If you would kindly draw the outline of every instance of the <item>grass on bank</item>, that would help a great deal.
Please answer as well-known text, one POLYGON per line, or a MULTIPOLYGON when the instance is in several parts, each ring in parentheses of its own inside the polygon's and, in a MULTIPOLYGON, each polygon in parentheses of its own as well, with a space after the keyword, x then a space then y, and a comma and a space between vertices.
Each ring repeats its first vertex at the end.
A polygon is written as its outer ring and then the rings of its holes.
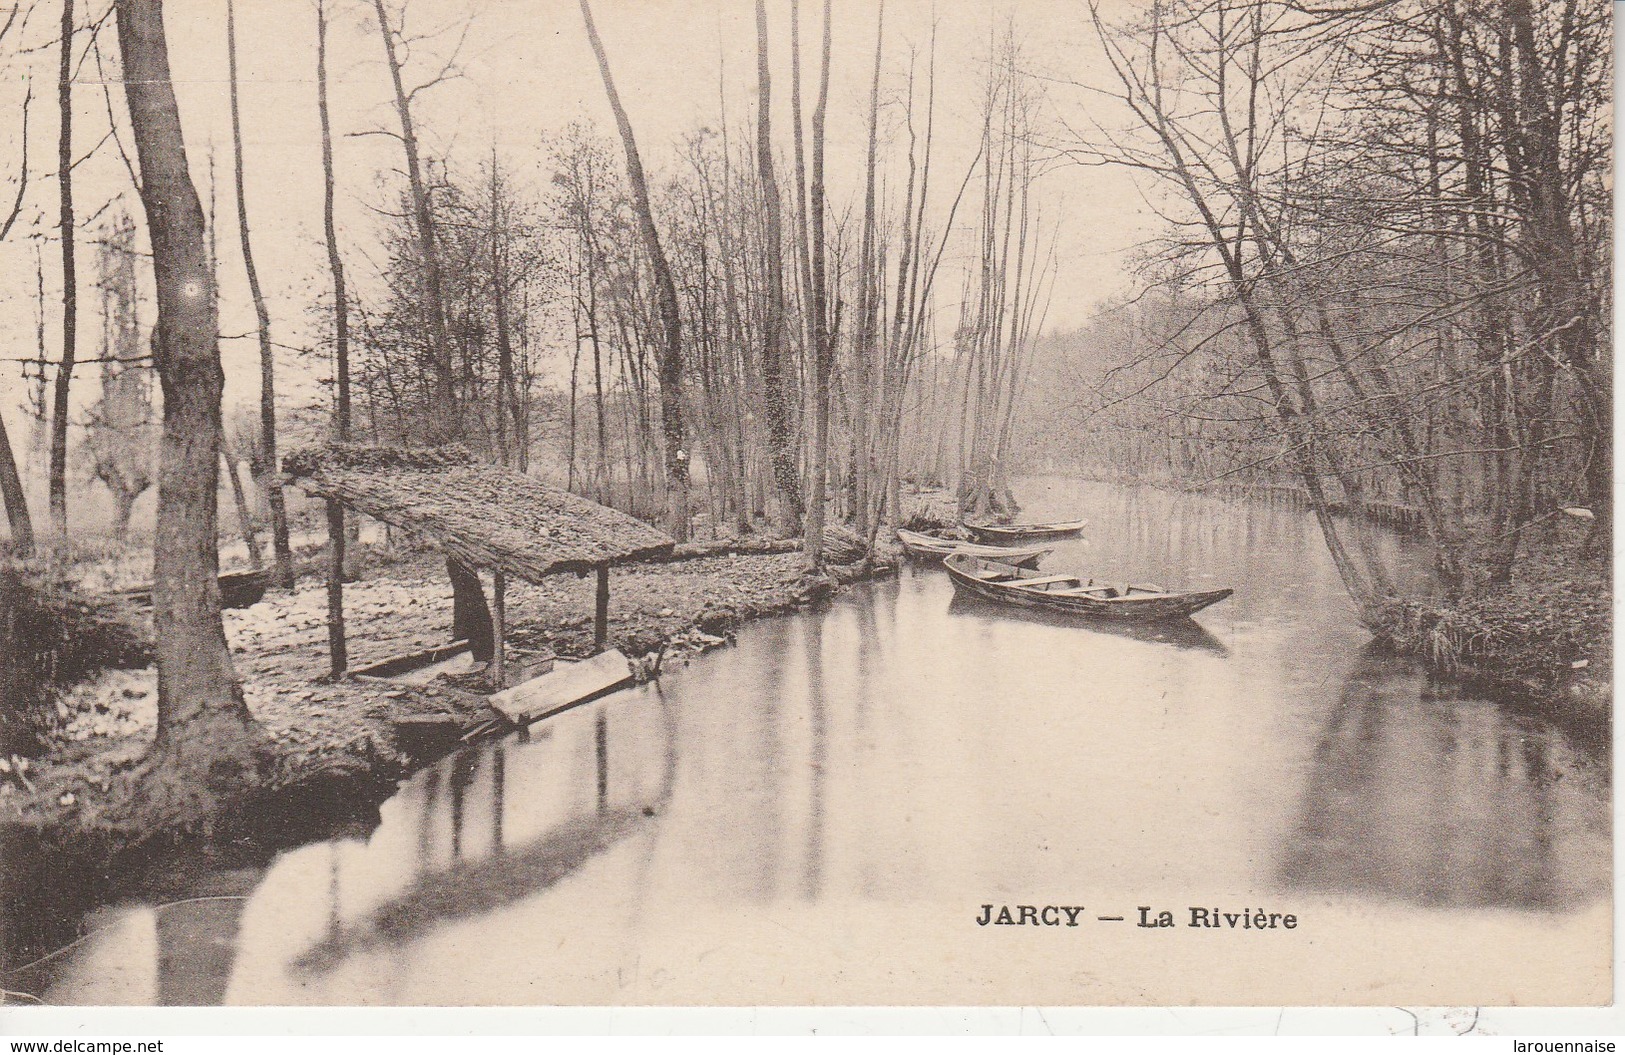
POLYGON ((1611 568, 1608 559, 1585 555, 1579 534, 1545 536, 1517 564, 1513 582, 1455 602, 1418 598, 1393 599, 1381 606, 1370 621, 1374 633, 1401 651, 1419 655, 1444 674, 1483 676, 1519 684, 1533 692, 1547 692, 1581 671, 1588 678, 1607 678, 1612 668, 1611 568))

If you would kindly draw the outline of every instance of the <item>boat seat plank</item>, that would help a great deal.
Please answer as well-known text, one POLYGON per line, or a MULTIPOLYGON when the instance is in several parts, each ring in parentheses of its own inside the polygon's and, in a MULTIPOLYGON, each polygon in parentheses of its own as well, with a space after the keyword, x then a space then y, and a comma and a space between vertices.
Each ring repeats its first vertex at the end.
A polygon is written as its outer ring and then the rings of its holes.
POLYGON ((1063 582, 1078 582, 1077 576, 1071 575, 1054 575, 1032 578, 1018 578, 1010 580, 1011 585, 1028 587, 1063 582))

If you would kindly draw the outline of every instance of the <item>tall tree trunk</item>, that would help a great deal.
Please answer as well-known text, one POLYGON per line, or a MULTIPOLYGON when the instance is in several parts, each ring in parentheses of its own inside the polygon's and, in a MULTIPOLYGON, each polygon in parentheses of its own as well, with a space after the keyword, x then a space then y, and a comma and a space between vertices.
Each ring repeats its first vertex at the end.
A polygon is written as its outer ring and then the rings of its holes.
POLYGON ((341 443, 349 442, 351 426, 351 383, 349 357, 349 323, 345 273, 336 230, 336 178, 329 106, 326 57, 327 25, 324 0, 318 0, 318 30, 317 85, 324 179, 324 234, 334 299, 334 340, 335 396, 333 427, 333 438, 341 443))
POLYGON ((72 130, 72 60, 75 19, 73 0, 62 0, 58 95, 60 120, 58 144, 59 228, 62 258, 63 300, 62 353, 55 381, 48 480, 49 508, 54 532, 60 538, 66 539, 68 530, 66 500, 66 463, 71 380, 76 358, 77 302, 75 215, 72 180, 73 168, 72 130))
POLYGON ((805 377, 811 379, 813 372, 811 357, 815 345, 814 318, 810 306, 812 288, 809 221, 801 87, 801 65, 799 0, 791 0, 792 98, 791 102, 795 192, 795 212, 798 227, 797 248, 797 268, 802 306, 801 316, 803 323, 802 341, 806 358, 805 377))
POLYGON ((154 556, 153 618, 158 685, 158 726, 145 774, 153 797, 183 810, 187 799, 237 796, 262 775, 262 740, 244 702, 222 626, 219 601, 216 503, 223 376, 217 341, 217 308, 206 250, 203 213, 189 171, 171 77, 161 0, 118 0, 116 11, 125 89, 142 180, 141 194, 150 233, 158 307, 154 360, 164 395, 154 556))
MULTIPOLYGON (((334 442, 349 443, 351 424, 351 387, 348 341, 348 308, 344 269, 338 243, 335 215, 336 181, 329 107, 326 56, 327 30, 325 0, 318 0, 317 100, 321 132, 324 185, 324 233, 334 300, 334 357, 335 395, 331 433, 334 442)), ((343 601, 348 535, 343 506, 335 500, 327 499, 325 512, 329 531, 327 584, 330 672, 336 678, 348 668, 343 601)))
POLYGON ((771 85, 765 0, 757 0, 758 90, 757 156, 765 218, 764 235, 766 286, 763 302, 763 373, 770 454, 778 496, 780 527, 788 534, 794 534, 800 528, 801 508, 793 406, 785 338, 785 300, 782 255, 783 248, 782 207, 775 172, 771 134, 771 85))
POLYGON ((811 120, 811 171, 808 231, 810 257, 814 350, 813 440, 809 461, 809 498, 805 527, 805 552, 814 568, 822 565, 822 537, 825 518, 831 376, 834 352, 834 337, 829 316, 826 263, 824 157, 831 46, 831 0, 824 3, 819 90, 811 120))
POLYGON ((858 320, 852 348, 853 375, 850 380, 853 403, 852 505, 856 512, 856 526, 859 534, 867 538, 871 510, 870 489, 872 481, 871 436, 873 421, 873 377, 877 354, 877 317, 879 310, 879 274, 884 271, 883 264, 877 263, 878 248, 876 244, 877 211, 876 188, 879 94, 879 83, 883 49, 884 4, 882 0, 877 7, 877 30, 869 108, 865 171, 865 191, 858 278, 858 320))
POLYGON ((680 308, 673 276, 654 221, 646 180, 631 124, 615 87, 607 55, 595 25, 588 0, 580 0, 582 15, 625 150, 629 184, 639 228, 654 280, 663 338, 658 367, 668 495, 668 530, 680 541, 688 539, 689 479, 681 385, 683 372, 680 308))
POLYGON ((244 540, 251 566, 257 571, 264 567, 263 556, 247 501, 236 454, 222 433, 220 444, 223 460, 225 464, 241 534, 244 540))
POLYGON ((520 473, 528 473, 530 452, 530 397, 531 393, 530 306, 530 289, 526 287, 521 298, 518 334, 518 359, 519 369, 512 381, 510 395, 510 414, 513 425, 516 456, 514 466, 520 473))
POLYGON ((502 465, 517 464, 520 460, 514 448, 520 431, 517 410, 516 385, 509 305, 510 290, 506 270, 506 232, 502 225, 501 185, 494 142, 491 157, 490 191, 492 291, 498 358, 497 404, 496 408, 497 442, 502 465))
POLYGON ((274 561, 272 580, 282 590, 293 590, 294 574, 286 506, 277 453, 275 394, 275 366, 268 311, 254 261, 247 212, 240 111, 234 0, 227 0, 227 29, 229 92, 234 158, 234 176, 240 244, 248 283, 256 315, 261 373, 260 414, 262 455, 266 468, 263 480, 271 517, 274 561))
MULTIPOLYGON (((219 442, 223 462, 226 467, 238 524, 252 568, 258 572, 264 568, 263 556, 241 478, 238 452, 233 449, 223 427, 219 442)), ((208 155, 209 173, 209 203, 206 221, 208 234, 207 243, 207 257, 212 288, 218 288, 218 264, 216 190, 214 155, 211 147, 208 155)))
POLYGON ((8 520, 13 554, 25 558, 32 556, 34 551, 34 533, 23 486, 17 467, 12 446, 2 417, 0 417, 0 498, 3 502, 8 520))

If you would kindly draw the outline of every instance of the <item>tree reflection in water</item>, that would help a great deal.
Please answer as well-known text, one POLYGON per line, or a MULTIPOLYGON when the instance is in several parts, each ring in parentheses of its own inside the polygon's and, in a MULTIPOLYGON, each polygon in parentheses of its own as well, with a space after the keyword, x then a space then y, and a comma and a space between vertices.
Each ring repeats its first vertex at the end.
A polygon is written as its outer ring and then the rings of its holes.
POLYGON ((449 921, 482 915, 526 899, 553 886, 655 818, 670 799, 676 773, 673 740, 674 714, 661 702, 666 745, 660 754, 658 783, 652 794, 636 795, 642 783, 629 773, 625 790, 634 794, 617 803, 611 767, 610 735, 607 712, 599 711, 593 723, 595 791, 590 808, 573 810, 529 840, 515 846, 504 842, 503 817, 507 763, 500 747, 493 751, 485 780, 478 782, 480 750, 465 748, 425 774, 419 831, 418 872, 412 881, 357 922, 329 928, 324 938, 292 962, 296 969, 313 973, 332 969, 357 952, 383 946, 400 947, 449 921), (483 853, 464 847, 463 826, 476 783, 488 786, 490 844, 483 853), (440 814, 437 807, 442 769, 450 772, 451 859, 439 863, 433 850, 432 819, 440 814))
POLYGON ((824 666, 823 643, 823 621, 807 620, 804 624, 809 676, 805 687, 810 727, 809 772, 809 797, 806 856, 804 868, 804 897, 813 902, 820 897, 823 878, 825 827, 826 772, 828 761, 828 717, 822 673, 824 666))
POLYGON ((223 1003, 237 953, 237 942, 246 896, 219 896, 202 898, 160 906, 155 914, 157 973, 157 1004, 164 1006, 213 1006, 223 1003))
POLYGON ((1386 898, 1434 906, 1556 909, 1602 895, 1609 890, 1608 862, 1593 850, 1595 834, 1582 832, 1593 811, 1583 810, 1581 784, 1608 779, 1604 770, 1547 723, 1511 720, 1500 704, 1463 698, 1429 701, 1418 694, 1416 676, 1374 645, 1351 673, 1314 749, 1299 814, 1280 859, 1279 874, 1288 887, 1386 898))

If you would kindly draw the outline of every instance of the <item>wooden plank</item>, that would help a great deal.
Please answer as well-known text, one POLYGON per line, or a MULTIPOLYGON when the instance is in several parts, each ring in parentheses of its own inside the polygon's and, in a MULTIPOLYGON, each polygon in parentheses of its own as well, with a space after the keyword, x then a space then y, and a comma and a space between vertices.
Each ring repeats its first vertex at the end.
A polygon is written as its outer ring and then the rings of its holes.
POLYGON ((1010 585, 1026 587, 1062 582, 1079 582, 1078 577, 1069 575, 1055 575, 1032 578, 1017 578, 1009 581, 1010 585))
MULTIPOLYGON (((457 743, 463 731, 461 721, 453 715, 445 714, 402 715, 391 721, 398 745, 410 754, 421 755, 439 753, 457 743)), ((497 724, 497 719, 492 719, 492 724, 497 724)))
POLYGON ((618 650, 612 649, 584 661, 557 664, 552 671, 489 697, 489 706, 513 724, 526 724, 594 698, 633 681, 627 657, 618 650))
POLYGON ((407 673, 452 657, 468 650, 470 646, 466 639, 460 639, 451 643, 413 652, 374 663, 354 670, 353 674, 378 678, 388 678, 407 673))

